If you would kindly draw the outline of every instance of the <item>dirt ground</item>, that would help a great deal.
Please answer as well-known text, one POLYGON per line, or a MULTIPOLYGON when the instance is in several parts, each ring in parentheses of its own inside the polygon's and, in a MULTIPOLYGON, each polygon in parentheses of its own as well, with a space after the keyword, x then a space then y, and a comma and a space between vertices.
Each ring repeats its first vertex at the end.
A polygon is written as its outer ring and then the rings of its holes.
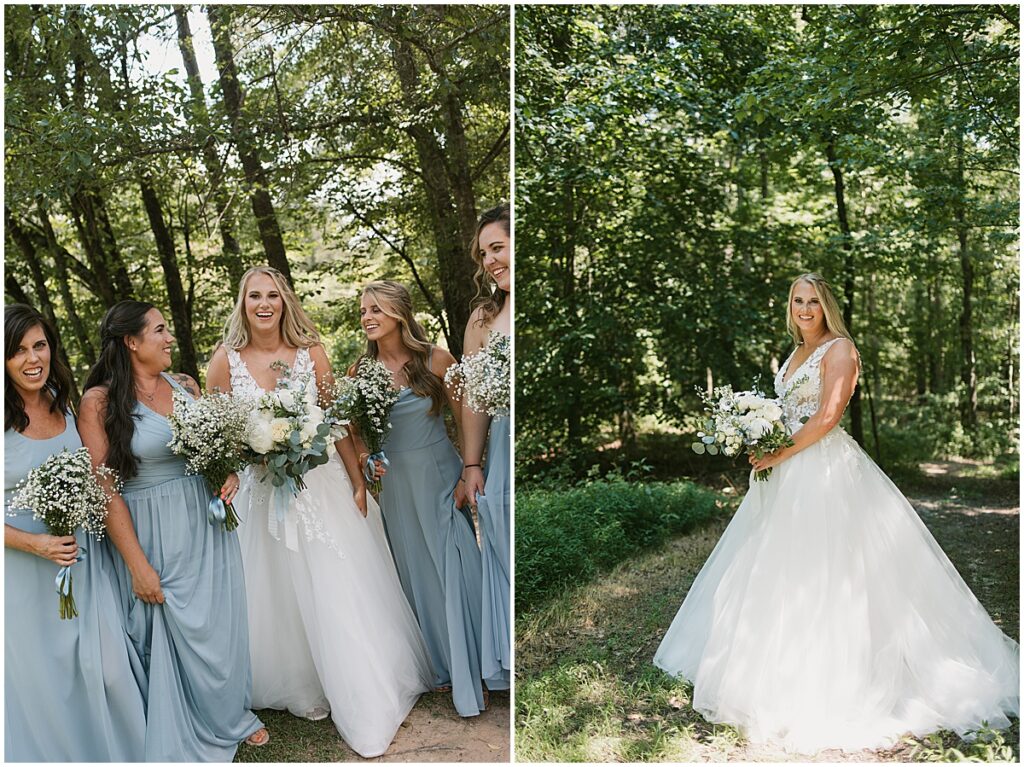
POLYGON ((340 737, 329 719, 317 722, 300 719, 285 712, 261 710, 257 713, 271 732, 271 743, 262 748, 240 747, 235 762, 508 762, 510 758, 510 709, 508 692, 491 692, 489 709, 477 717, 463 719, 457 714, 451 702, 450 693, 433 693, 423 696, 401 727, 387 752, 380 757, 365 760, 349 748, 340 737))

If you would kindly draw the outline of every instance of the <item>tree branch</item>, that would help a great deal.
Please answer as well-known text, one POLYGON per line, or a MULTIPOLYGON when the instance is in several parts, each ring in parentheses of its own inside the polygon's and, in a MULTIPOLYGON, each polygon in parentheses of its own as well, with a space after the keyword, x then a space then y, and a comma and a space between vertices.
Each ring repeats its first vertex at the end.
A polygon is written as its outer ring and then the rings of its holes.
POLYGON ((508 145, 509 127, 508 121, 506 122, 500 135, 491 148, 477 166, 471 173, 471 181, 475 183, 486 169, 497 157, 502 149, 508 145))

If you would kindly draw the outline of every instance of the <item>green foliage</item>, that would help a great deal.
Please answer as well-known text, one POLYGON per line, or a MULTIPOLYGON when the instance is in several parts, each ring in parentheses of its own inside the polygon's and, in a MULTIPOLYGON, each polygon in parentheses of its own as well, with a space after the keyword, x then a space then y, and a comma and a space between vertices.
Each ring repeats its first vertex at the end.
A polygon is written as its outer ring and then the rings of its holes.
POLYGON ((642 416, 655 416, 681 428, 700 407, 694 387, 728 383, 745 388, 757 375, 768 378, 792 348, 785 329, 786 288, 803 271, 820 271, 831 281, 848 311, 864 364, 861 386, 864 442, 872 446, 871 409, 875 408, 884 456, 899 452, 903 426, 937 422, 931 400, 945 402, 938 433, 922 440, 936 453, 984 457, 1014 452, 1015 435, 1004 427, 1017 408, 1018 29, 1012 13, 999 6, 871 6, 643 5, 524 7, 517 9, 517 244, 524 257, 517 270, 517 454, 524 477, 562 462, 577 477, 587 463, 579 455, 596 447, 609 429, 628 445, 642 416), (961 413, 971 402, 966 380, 977 379, 977 428, 961 413), (836 176, 843 178, 848 234, 839 225, 836 176))
POLYGON ((946 733, 935 733, 921 740, 909 738, 905 741, 913 747, 910 755, 911 761, 924 762, 1018 762, 1013 747, 1006 743, 1004 732, 991 729, 986 726, 971 734, 971 739, 963 741, 946 733), (954 741, 956 745, 949 745, 950 741, 954 741))
POLYGON ((519 614, 526 613, 569 586, 585 583, 598 573, 674 535, 688 530, 713 516, 723 505, 716 494, 689 482, 646 483, 611 475, 605 479, 593 478, 569 489, 559 490, 538 489, 516 492, 516 609, 519 614))
MULTIPOLYGON (((461 340, 463 327, 452 319, 452 291, 460 293, 459 309, 468 315, 469 267, 464 264, 474 211, 508 197, 508 8, 497 6, 362 6, 235 6, 230 30, 243 99, 242 112, 265 174, 298 292, 325 335, 330 356, 340 366, 351 364, 359 347, 357 287, 371 279, 392 278, 408 284, 436 339, 461 340), (448 154, 454 178, 429 176, 415 133, 418 127, 460 149, 448 154), (414 73, 405 89, 394 55, 404 45, 414 73), (436 223, 433 210, 453 205, 457 197, 463 218, 436 223), (439 230, 451 247, 439 252, 439 230)), ((217 75, 204 69, 197 100, 185 76, 175 15, 169 5, 30 6, 5 6, 5 199, 8 216, 27 234, 25 249, 6 226, 7 298, 20 294, 55 318, 78 380, 95 359, 98 323, 108 305, 131 296, 154 302, 169 316, 172 290, 140 192, 143 179, 153 188, 173 244, 198 364, 205 367, 235 298, 243 269, 267 260, 249 200, 253 190, 240 165, 217 75), (225 244, 224 230, 237 241, 237 255, 225 244)), ((207 16, 201 6, 186 7, 196 49, 209 39, 207 16)))

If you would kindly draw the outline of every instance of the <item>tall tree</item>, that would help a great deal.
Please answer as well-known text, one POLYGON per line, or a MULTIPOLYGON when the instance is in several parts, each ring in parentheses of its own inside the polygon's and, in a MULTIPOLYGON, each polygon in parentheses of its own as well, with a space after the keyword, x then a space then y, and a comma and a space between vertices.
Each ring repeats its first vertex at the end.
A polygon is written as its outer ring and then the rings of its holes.
POLYGON ((244 271, 240 247, 234 233, 234 221, 229 198, 224 185, 222 162, 218 156, 215 138, 211 128, 201 76, 193 45, 192 35, 185 6, 175 4, 174 9, 178 38, 178 45, 186 71, 191 98, 188 103, 188 112, 191 124, 205 137, 201 141, 202 157, 208 181, 208 195, 213 198, 217 227, 221 238, 224 263, 233 284, 238 284, 244 271))
POLYGON ((233 14, 232 5, 208 5, 206 10, 212 32, 221 89, 225 108, 229 116, 235 145, 249 186, 250 200, 260 237, 268 264, 278 270, 292 283, 291 272, 284 243, 270 191, 270 186, 266 172, 258 156, 255 139, 242 110, 243 95, 235 62, 234 48, 231 39, 232 18, 233 14))

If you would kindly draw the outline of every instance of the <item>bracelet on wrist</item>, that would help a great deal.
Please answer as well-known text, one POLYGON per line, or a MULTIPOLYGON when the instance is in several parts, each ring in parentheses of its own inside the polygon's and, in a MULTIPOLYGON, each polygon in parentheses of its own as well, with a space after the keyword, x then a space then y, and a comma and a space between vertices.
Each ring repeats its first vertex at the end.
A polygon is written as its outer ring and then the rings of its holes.
POLYGON ((477 468, 482 468, 481 464, 475 463, 473 464, 464 464, 464 469, 476 467, 477 468))

